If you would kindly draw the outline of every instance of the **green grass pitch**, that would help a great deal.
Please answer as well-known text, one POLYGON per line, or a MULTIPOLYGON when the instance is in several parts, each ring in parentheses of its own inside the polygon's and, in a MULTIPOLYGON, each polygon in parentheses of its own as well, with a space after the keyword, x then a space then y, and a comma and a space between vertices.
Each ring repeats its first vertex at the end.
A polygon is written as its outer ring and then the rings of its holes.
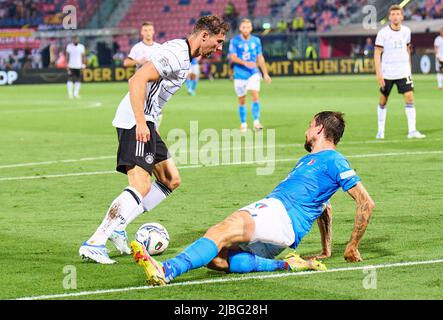
MULTIPOLYGON (((384 142, 375 142, 376 126, 377 85, 374 76, 276 78, 270 86, 263 85, 261 97, 263 124, 276 130, 276 159, 294 159, 277 162, 273 175, 256 175, 257 164, 187 168, 181 169, 182 185, 174 194, 151 213, 143 215, 127 228, 130 237, 142 223, 158 221, 167 227, 171 237, 170 246, 160 260, 173 256, 202 235, 206 229, 240 207, 266 196, 278 182, 284 178, 303 154, 304 132, 314 113, 327 109, 339 110, 346 113, 347 129, 338 150, 347 156, 377 204, 371 221, 360 248, 364 261, 356 264, 345 263, 342 253, 352 231, 356 207, 349 196, 340 191, 333 197, 333 256, 325 262, 330 269, 443 259, 443 92, 437 90, 434 76, 415 76, 418 129, 429 136, 424 141, 406 140, 407 127, 402 98, 394 90, 389 104, 386 137, 384 142)), ((127 83, 110 84, 83 84, 81 100, 68 101, 65 85, 16 86, 0 88, 0 244, 0 298, 5 299, 144 286, 144 274, 129 256, 118 256, 115 251, 110 252, 119 264, 106 266, 82 262, 78 256, 79 245, 95 231, 110 203, 126 185, 126 176, 115 173, 116 133, 111 124, 118 103, 127 90, 127 83), (77 289, 64 289, 65 266, 74 266, 77 274, 77 289), (37 180, 25 178, 40 176, 37 180)), ((377 269, 374 289, 364 289, 368 274, 357 268, 336 272, 272 278, 269 274, 253 274, 254 278, 235 281, 240 275, 221 274, 204 268, 192 271, 174 282, 181 283, 194 281, 198 283, 145 290, 132 290, 63 297, 77 299, 443 299, 443 263, 426 264, 377 269)), ((164 137, 172 128, 184 128, 188 133, 191 120, 198 120, 200 129, 238 128, 237 105, 232 83, 226 80, 199 83, 196 97, 188 97, 184 88, 170 102, 165 111, 161 132, 164 137)), ((298 251, 301 255, 317 253, 320 249, 319 231, 316 224, 299 246, 298 251)))

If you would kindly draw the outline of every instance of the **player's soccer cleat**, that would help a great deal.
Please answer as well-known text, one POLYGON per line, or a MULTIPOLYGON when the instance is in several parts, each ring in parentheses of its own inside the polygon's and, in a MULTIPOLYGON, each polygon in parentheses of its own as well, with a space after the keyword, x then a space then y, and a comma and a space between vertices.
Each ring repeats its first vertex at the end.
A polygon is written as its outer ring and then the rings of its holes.
POLYGON ((378 132, 376 136, 376 139, 381 140, 385 139, 384 138, 384 132, 378 132))
POLYGON ((168 283, 166 279, 165 280, 165 275, 162 264, 158 262, 148 254, 145 247, 137 241, 133 240, 130 244, 131 250, 136 263, 143 268, 146 275, 148 284, 154 286, 162 286, 168 283))
POLYGON ((109 238, 114 245, 121 254, 127 254, 127 255, 131 254, 131 250, 128 245, 128 240, 126 231, 122 230, 124 231, 115 231, 111 234, 109 238))
POLYGON ((93 261, 102 264, 113 264, 117 262, 109 258, 108 251, 105 246, 106 245, 91 245, 86 242, 88 241, 84 241, 79 250, 79 255, 85 260, 93 261))
POLYGON ((426 135, 423 134, 418 131, 415 131, 408 134, 408 139, 421 139, 426 138, 426 135))
POLYGON ((246 133, 247 131, 247 125, 241 125, 240 128, 240 132, 242 133, 246 133))
POLYGON ((319 271, 323 271, 327 270, 327 268, 324 264, 317 260, 306 260, 302 259, 299 255, 294 252, 290 252, 285 258, 284 261, 288 264, 291 271, 295 271, 295 272, 311 270, 319 271))
POLYGON ((254 124, 254 127, 255 131, 259 131, 264 129, 264 127, 261 123, 258 123, 254 124))

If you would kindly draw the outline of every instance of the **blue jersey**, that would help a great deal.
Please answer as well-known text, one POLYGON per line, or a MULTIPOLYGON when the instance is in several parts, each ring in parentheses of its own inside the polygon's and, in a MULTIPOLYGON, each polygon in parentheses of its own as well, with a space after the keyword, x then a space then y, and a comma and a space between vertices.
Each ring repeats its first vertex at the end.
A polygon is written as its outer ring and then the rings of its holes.
POLYGON ((280 200, 285 207, 291 219, 295 234, 295 242, 291 247, 296 248, 303 237, 308 233, 311 228, 313 223, 318 219, 322 212, 323 203, 326 203, 340 187, 346 192, 357 184, 360 179, 350 167, 349 163, 343 155, 334 150, 325 150, 320 152, 307 155, 300 159, 295 168, 291 171, 286 179, 277 186, 267 198, 275 198, 280 200))
MULTIPOLYGON (((231 39, 229 47, 229 54, 236 54, 238 58, 244 61, 252 62, 256 62, 259 55, 262 55, 262 49, 261 40, 257 37, 251 35, 249 40, 244 40, 241 35, 238 35, 232 39, 231 39)), ((245 66, 237 64, 234 64, 234 79, 242 80, 246 80, 255 74, 260 73, 257 67, 251 69, 245 66)))

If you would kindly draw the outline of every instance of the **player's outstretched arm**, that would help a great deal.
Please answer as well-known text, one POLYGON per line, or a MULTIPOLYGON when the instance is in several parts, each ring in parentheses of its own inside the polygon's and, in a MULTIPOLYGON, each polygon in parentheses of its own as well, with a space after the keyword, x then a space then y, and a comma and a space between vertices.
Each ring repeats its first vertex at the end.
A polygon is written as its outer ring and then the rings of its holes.
POLYGON ((321 215, 317 220, 317 222, 320 232, 322 248, 322 252, 320 254, 309 256, 303 257, 308 260, 315 259, 325 259, 330 257, 332 253, 332 207, 328 202, 325 206, 321 215))
POLYGON ((349 262, 357 262, 362 261, 362 259, 358 249, 358 247, 368 225, 372 212, 375 207, 375 204, 371 197, 361 182, 358 182, 356 186, 350 189, 348 192, 355 201, 357 206, 357 211, 355 220, 354 227, 350 240, 345 250, 344 255, 345 260, 349 262))
POLYGON ((144 103, 146 95, 146 86, 148 82, 157 80, 161 77, 158 72, 153 63, 149 62, 136 72, 129 80, 129 88, 130 100, 133 111, 135 116, 136 122, 136 140, 145 143, 150 140, 150 132, 147 126, 145 118, 144 109, 144 103))

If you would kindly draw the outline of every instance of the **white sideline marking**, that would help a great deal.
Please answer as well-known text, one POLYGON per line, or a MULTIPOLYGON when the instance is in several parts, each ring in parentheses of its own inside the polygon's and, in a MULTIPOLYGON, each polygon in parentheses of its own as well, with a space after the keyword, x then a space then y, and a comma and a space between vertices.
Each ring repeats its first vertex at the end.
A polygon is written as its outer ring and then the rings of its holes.
POLYGON ((143 286, 141 287, 131 287, 111 289, 90 291, 85 291, 73 293, 56 294, 48 295, 35 296, 16 298, 16 300, 33 300, 50 299, 74 297, 122 292, 146 290, 158 288, 178 287, 185 286, 208 284, 232 282, 237 281, 242 281, 259 279, 259 280, 263 279, 282 278, 286 277, 303 276, 325 273, 330 273, 348 271, 364 270, 370 268, 378 269, 387 268, 391 268, 411 266, 433 264, 443 263, 443 259, 434 260, 407 262, 374 265, 369 265, 354 267, 348 267, 331 269, 324 271, 311 271, 291 273, 290 272, 284 273, 278 273, 262 275, 257 275, 243 276, 224 278, 204 280, 180 282, 178 283, 173 283, 164 287, 143 286))
MULTIPOLYGON (((40 179, 56 178, 78 176, 100 175, 113 174, 118 173, 115 171, 97 171, 93 172, 80 172, 76 173, 56 174, 49 175, 31 176, 12 177, 0 178, 0 182, 5 181, 27 180, 40 179)), ((261 164, 281 162, 292 162, 296 163, 297 159, 293 158, 288 158, 284 159, 278 159, 267 161, 257 161, 225 163, 216 164, 212 165, 198 165, 178 166, 177 169, 191 169, 208 167, 229 166, 242 165, 261 164)), ((438 150, 434 151, 412 152, 390 153, 364 154, 358 155, 352 155, 346 157, 348 158, 361 158, 382 157, 397 156, 420 155, 443 154, 443 150, 438 150)))
MULTIPOLYGON (((76 159, 71 159, 53 160, 38 162, 22 163, 12 164, 0 165, 0 169, 14 168, 31 166, 48 165, 64 163, 73 163, 77 162, 90 161, 110 159, 116 158, 116 155, 109 156, 87 157, 76 159)), ((374 144, 390 143, 409 142, 416 142, 421 141, 416 139, 411 139, 407 140, 378 140, 356 141, 344 142, 339 145, 374 144)), ((297 144, 278 144, 269 147, 279 148, 292 147, 301 147, 304 145, 299 143, 297 144)), ((223 148, 217 149, 218 151, 241 150, 247 150, 255 148, 252 145, 251 147, 229 148, 223 148)), ((443 140, 437 138, 435 139, 426 139, 426 141, 439 141, 443 140)), ((186 154, 196 151, 194 150, 186 150, 186 154)))
POLYGON ((23 114, 35 113, 46 112, 52 112, 52 111, 56 112, 74 110, 78 110, 98 108, 102 107, 103 103, 99 101, 84 101, 78 100, 83 104, 76 106, 67 106, 62 105, 65 103, 70 103, 68 102, 52 101, 48 101, 36 103, 29 103, 27 102, 23 104, 46 105, 51 104, 60 106, 57 108, 25 109, 13 110, 0 110, 0 114, 14 114, 18 113, 23 114))

